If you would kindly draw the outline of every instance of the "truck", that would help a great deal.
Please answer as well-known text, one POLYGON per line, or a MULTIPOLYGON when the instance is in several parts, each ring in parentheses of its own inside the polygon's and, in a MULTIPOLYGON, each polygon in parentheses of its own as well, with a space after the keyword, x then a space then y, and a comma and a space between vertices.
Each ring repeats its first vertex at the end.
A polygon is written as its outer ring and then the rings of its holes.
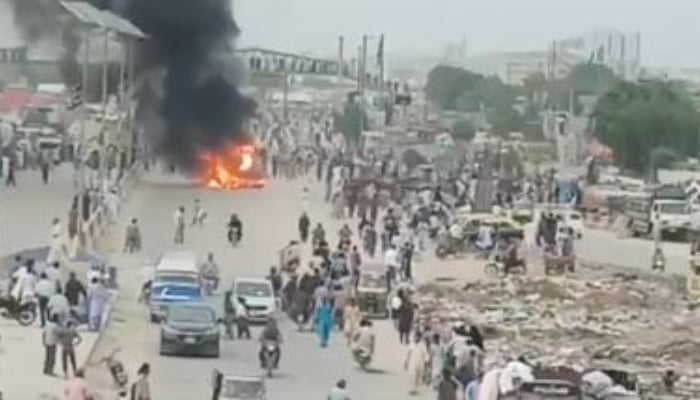
POLYGON ((659 240, 667 239, 686 240, 691 224, 691 211, 686 194, 683 187, 675 185, 665 185, 647 188, 638 194, 630 194, 625 201, 625 214, 628 220, 628 227, 634 237, 658 235, 659 240))

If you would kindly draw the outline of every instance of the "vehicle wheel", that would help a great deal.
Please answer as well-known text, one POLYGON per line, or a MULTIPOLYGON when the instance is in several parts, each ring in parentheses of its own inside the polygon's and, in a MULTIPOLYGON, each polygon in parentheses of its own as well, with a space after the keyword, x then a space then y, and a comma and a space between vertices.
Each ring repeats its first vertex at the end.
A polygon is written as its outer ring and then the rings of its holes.
POLYGON ((215 358, 219 358, 220 356, 220 346, 217 345, 215 348, 214 347, 210 353, 210 357, 215 358))
POLYGON ((154 314, 150 314, 150 319, 151 323, 160 323, 160 318, 156 315, 154 314))
POLYGON ((493 277, 498 276, 499 270, 498 272, 498 268, 495 264, 491 263, 489 263, 485 265, 484 270, 485 274, 490 277, 493 277))
POLYGON ((26 326, 30 325, 34 323, 37 317, 36 311, 31 309, 26 309, 21 311, 17 317, 17 319, 20 325, 25 326, 26 326))
POLYGON ((435 250, 435 256, 440 259, 442 259, 446 258, 448 252, 446 248, 442 246, 438 246, 435 250))

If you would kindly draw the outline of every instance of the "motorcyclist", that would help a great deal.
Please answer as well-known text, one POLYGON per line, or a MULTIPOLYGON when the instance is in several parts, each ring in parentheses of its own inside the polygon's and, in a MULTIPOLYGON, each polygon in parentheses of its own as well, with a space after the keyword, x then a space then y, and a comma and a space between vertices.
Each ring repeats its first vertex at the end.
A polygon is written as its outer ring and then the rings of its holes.
POLYGON ((266 348, 266 344, 271 342, 275 344, 275 349, 273 363, 274 368, 277 368, 281 357, 281 353, 282 335, 278 327, 275 319, 271 317, 267 322, 265 327, 262 331, 259 338, 260 345, 259 358, 261 368, 265 368, 264 360, 266 348))
POLYGON ((231 243, 238 242, 242 239, 243 231, 243 226, 241 221, 238 216, 234 212, 231 216, 229 221, 227 225, 228 230, 227 233, 228 241, 231 243))
POLYGON ((219 269, 217 263, 215 262, 213 253, 209 253, 207 257, 207 261, 202 264, 201 271, 201 275, 203 279, 210 280, 214 283, 214 289, 218 289, 219 284, 220 280, 219 269))
POLYGON ((352 351, 365 357, 372 358, 375 348, 375 335, 372 329, 372 322, 364 317, 360 322, 360 326, 353 338, 352 347, 352 351))

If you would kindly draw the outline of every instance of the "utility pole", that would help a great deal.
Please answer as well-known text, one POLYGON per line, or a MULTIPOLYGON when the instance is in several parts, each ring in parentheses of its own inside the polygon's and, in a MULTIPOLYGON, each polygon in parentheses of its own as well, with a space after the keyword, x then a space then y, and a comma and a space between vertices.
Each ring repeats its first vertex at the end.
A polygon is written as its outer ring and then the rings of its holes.
POLYGON ((89 216, 83 216, 84 204, 84 197, 86 189, 85 174, 86 121, 87 117, 88 90, 89 76, 90 28, 84 28, 83 39, 83 58, 81 67, 82 71, 82 96, 83 103, 80 115, 79 138, 78 149, 74 155, 77 159, 78 190, 77 219, 76 223, 77 229, 77 243, 76 250, 82 248, 86 242, 84 225, 89 216))
POLYGON ((338 62, 337 81, 336 85, 337 91, 337 104, 341 109, 344 101, 343 90, 344 64, 344 37, 340 35, 338 45, 338 62))
POLYGON ((385 40, 386 38, 383 33, 381 36, 381 42, 380 54, 377 54, 381 57, 378 61, 379 73, 379 87, 378 87, 382 100, 384 97, 384 93, 385 85, 384 81, 385 77, 385 52, 386 44, 385 40))
POLYGON ((108 80, 109 58, 109 31, 105 28, 103 39, 103 53, 102 76, 102 97, 101 101, 102 113, 102 125, 100 135, 100 143, 99 172, 98 174, 99 178, 100 190, 104 190, 107 168, 107 137, 109 136, 107 133, 108 129, 107 118, 108 94, 108 80))

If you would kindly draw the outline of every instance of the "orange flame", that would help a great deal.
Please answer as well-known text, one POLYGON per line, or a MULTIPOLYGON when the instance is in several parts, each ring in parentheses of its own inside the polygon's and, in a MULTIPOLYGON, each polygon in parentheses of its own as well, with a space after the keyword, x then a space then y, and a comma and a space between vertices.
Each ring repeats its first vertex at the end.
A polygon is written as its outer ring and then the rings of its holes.
POLYGON ((262 175, 255 148, 250 145, 231 145, 222 152, 218 153, 210 153, 202 155, 202 179, 205 185, 210 188, 223 189, 254 188, 259 188, 265 186, 265 181, 262 175))

